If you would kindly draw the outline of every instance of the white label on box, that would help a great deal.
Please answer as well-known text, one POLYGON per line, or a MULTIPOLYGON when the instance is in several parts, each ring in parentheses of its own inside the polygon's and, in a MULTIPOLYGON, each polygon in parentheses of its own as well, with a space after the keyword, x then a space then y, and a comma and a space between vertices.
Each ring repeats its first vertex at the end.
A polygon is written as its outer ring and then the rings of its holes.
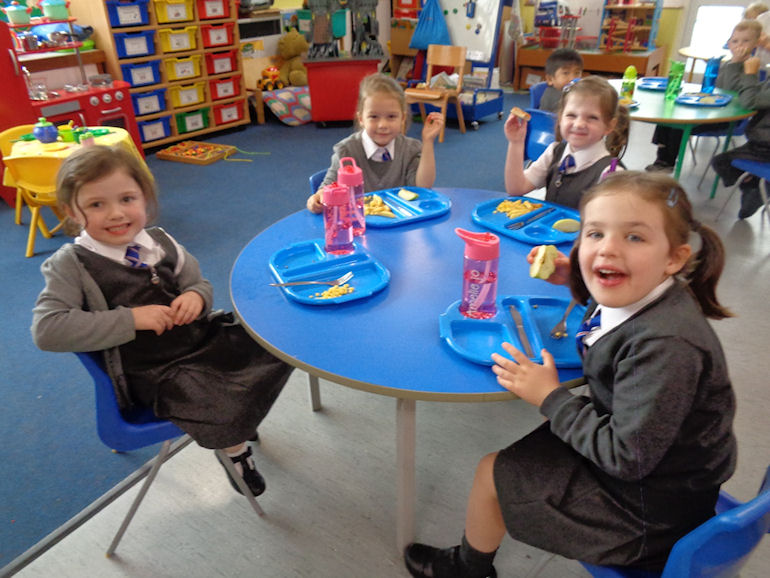
POLYGON ((139 6, 117 6, 116 9, 119 24, 124 25, 132 25, 140 24, 142 20, 140 8, 139 6))
POLYGON ((224 29, 211 29, 209 32, 209 45, 224 45, 228 44, 228 39, 227 30, 223 28, 224 29))
POLYGON ((543 77, 539 75, 532 73, 531 73, 527 75, 525 79, 525 83, 527 86, 531 86, 540 82, 543 81, 543 77))
POLYGON ((166 8, 166 13, 168 21, 181 21, 188 20, 186 5, 182 4, 175 5, 170 3, 166 8))
POLYGON ((149 95, 151 96, 142 97, 137 99, 138 111, 140 115, 149 114, 160 111, 160 103, 158 95, 149 95))
POLYGON ((154 82, 154 77, 152 67, 145 67, 141 68, 136 68, 131 70, 131 83, 134 85, 138 85, 149 84, 154 82))
POLYGON ((143 125, 142 130, 145 141, 149 141, 165 137, 164 127, 162 121, 157 123, 143 125))
POLYGON ((194 66, 192 61, 188 61, 184 62, 176 62, 175 67, 176 77, 181 78, 190 77, 195 75, 195 71, 194 66))
POLYGON ((189 88, 180 90, 178 94, 179 98, 181 104, 186 105, 194 104, 199 102, 199 94, 197 88, 189 88))
POLYGON ((199 113, 194 115, 186 117, 185 120, 186 132, 197 130, 204 128, 202 113, 199 113))
POLYGON ((146 37, 142 36, 134 38, 124 38, 124 49, 127 56, 139 56, 148 54, 149 50, 146 37))
POLYGON ((213 65, 214 73, 216 74, 229 72, 232 70, 230 57, 226 58, 221 58, 213 60, 213 65))
POLYGON ((170 34, 169 38, 169 42, 171 49, 175 51, 180 50, 189 50, 191 47, 189 34, 186 32, 182 33, 170 34))
POLYGON ((222 83, 217 85, 217 98, 224 98, 229 97, 234 95, 234 81, 222 83))
POLYGON ((220 111, 222 122, 230 122, 238 120, 239 115, 238 114, 238 110, 237 106, 233 106, 221 109, 220 111))
POLYGON ((224 0, 208 0, 204 2, 205 11, 205 15, 208 17, 224 16, 224 0))

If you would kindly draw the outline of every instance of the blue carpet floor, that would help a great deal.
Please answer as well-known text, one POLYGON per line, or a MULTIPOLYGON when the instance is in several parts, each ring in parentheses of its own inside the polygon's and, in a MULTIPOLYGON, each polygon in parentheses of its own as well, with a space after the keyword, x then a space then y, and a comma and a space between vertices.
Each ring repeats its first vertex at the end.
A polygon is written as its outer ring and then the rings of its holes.
MULTIPOLYGON (((28 227, 13 225, 13 210, 0 200, 0 269, 3 273, 0 292, 3 314, 0 326, 0 423, 2 475, 0 481, 0 568, 8 564, 138 468, 158 450, 154 448, 116 455, 98 441, 93 416, 93 389, 87 373, 72 354, 41 353, 32 343, 29 330, 30 312, 42 284, 39 265, 68 239, 60 234, 49 240, 38 236, 35 257, 24 258, 28 227)), ((159 184, 161 212, 157 221, 198 257, 204 272, 215 288, 215 307, 230 310, 228 283, 230 269, 241 248, 255 235, 275 221, 304 207, 310 174, 328 166, 333 144, 352 132, 350 127, 319 128, 313 124, 291 128, 271 119, 266 124, 199 139, 236 146, 245 151, 270 153, 266 155, 235 155, 252 162, 218 162, 207 167, 159 160, 149 154, 147 161, 159 184)), ((444 144, 436 144, 437 185, 503 190, 503 166, 506 148, 501 122, 493 116, 482 119, 479 130, 462 135, 450 120, 444 144)), ((528 104, 528 96, 507 94, 504 111, 528 104)), ((421 124, 411 126, 409 135, 419 138, 421 124)))

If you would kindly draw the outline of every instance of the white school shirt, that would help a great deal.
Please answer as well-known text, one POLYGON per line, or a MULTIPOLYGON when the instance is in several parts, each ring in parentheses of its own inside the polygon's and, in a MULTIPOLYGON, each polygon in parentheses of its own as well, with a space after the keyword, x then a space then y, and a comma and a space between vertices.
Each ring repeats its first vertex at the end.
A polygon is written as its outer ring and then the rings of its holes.
POLYGON ((623 323, 640 310, 663 294, 674 282, 673 277, 668 277, 643 298, 632 304, 620 308, 607 307, 599 305, 595 311, 594 316, 601 311, 601 320, 600 327, 592 331, 584 337, 583 341, 586 346, 590 346, 602 336, 623 323))
MULTIPOLYGON (((377 154, 377 152, 381 147, 374 142, 365 130, 363 130, 361 140, 367 159, 370 159, 377 154)), ((395 137, 385 147, 390 155, 391 159, 395 159, 395 137)), ((374 160, 380 161, 379 157, 374 160)))
MULTIPOLYGON (((610 154, 605 145, 604 140, 601 140, 585 149, 578 151, 573 151, 571 145, 568 143, 561 158, 559 160, 560 163, 568 154, 572 155, 575 161, 575 166, 567 170, 567 174, 583 170, 610 154)), ((554 149, 559 143, 555 142, 550 144, 540 157, 524 170, 524 177, 537 189, 545 186, 547 173, 553 159, 554 149)), ((602 172, 601 179, 611 170, 611 166, 609 166, 602 172)), ((616 170, 624 170, 618 164, 616 170)))
MULTIPOLYGON (((114 246, 103 243, 92 238, 84 229, 75 239, 74 243, 100 255, 122 264, 128 264, 125 258, 127 245, 114 246)), ((159 243, 152 238, 146 231, 142 229, 130 243, 140 245, 139 254, 140 260, 150 266, 154 266, 164 257, 165 253, 159 243)), ((184 265, 185 257, 184 251, 172 236, 167 233, 166 234, 176 248, 178 256, 178 261, 174 270, 174 275, 178 274, 184 265)))

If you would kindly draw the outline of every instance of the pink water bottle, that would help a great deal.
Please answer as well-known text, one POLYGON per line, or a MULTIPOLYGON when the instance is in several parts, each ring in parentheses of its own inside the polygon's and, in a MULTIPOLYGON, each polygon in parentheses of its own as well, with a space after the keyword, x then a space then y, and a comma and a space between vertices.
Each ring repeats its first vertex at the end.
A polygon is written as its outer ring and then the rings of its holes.
POLYGON ((496 315, 496 296, 499 258, 499 237, 494 234, 486 232, 482 233, 468 231, 457 227, 454 231, 466 242, 464 256, 462 298, 459 310, 466 317, 477 319, 488 319, 496 315))
POLYGON ((353 232, 351 195, 348 187, 333 183, 322 188, 322 202, 324 206, 325 249, 328 254, 347 254, 354 251, 353 238, 353 232))
POLYGON ((366 228, 364 210, 364 183, 363 174, 353 158, 349 157, 345 157, 340 160, 340 164, 337 174, 337 183, 349 187, 355 208, 355 212, 353 216, 353 226, 354 236, 359 236, 364 235, 366 228))

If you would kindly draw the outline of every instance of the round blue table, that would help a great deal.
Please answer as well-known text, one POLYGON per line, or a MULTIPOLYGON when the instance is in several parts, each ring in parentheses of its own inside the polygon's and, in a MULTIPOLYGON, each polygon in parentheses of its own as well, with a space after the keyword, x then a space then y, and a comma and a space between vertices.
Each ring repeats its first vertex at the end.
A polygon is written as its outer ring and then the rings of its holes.
MULTIPOLYGON (((455 226, 483 232, 469 217, 477 203, 506 196, 494 191, 459 189, 435 189, 452 199, 451 212, 433 219, 391 228, 369 228, 361 243, 392 273, 388 286, 373 296, 335 305, 308 305, 292 301, 282 290, 268 285, 274 280, 267 264, 274 253, 295 243, 323 237, 323 218, 303 209, 270 226, 250 241, 235 261, 229 282, 234 310, 253 337, 280 358, 309 373, 313 409, 319 409, 318 378, 377 394, 391 396, 397 399, 397 454, 398 468, 397 545, 400 549, 414 538, 416 400, 469 402, 511 400, 516 396, 499 386, 490 367, 466 361, 450 348, 439 336, 439 315, 461 296, 464 242, 454 232, 455 226)), ((498 295, 537 295, 569 298, 569 289, 529 278, 526 257, 532 246, 501 236, 498 295)), ((561 369, 561 382, 579 380, 582 372, 578 369, 561 369)))

